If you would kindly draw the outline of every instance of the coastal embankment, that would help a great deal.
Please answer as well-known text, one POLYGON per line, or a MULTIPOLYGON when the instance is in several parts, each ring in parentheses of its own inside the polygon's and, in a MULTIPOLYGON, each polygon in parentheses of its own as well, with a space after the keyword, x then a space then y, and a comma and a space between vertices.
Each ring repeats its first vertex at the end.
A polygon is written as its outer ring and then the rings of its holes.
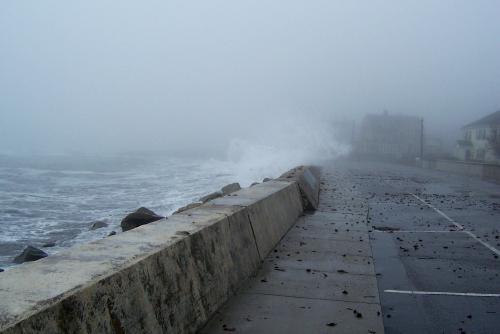
POLYGON ((317 208, 319 192, 319 170, 311 167, 297 167, 278 178, 213 199, 170 216, 116 235, 70 248, 55 255, 20 265, 2 274, 0 282, 0 333, 192 333, 202 327, 211 317, 261 265, 262 261, 305 210, 317 208))
POLYGON ((424 160, 422 163, 422 167, 455 174, 478 177, 484 180, 500 183, 500 166, 497 164, 476 162, 472 161, 444 160, 440 158, 436 160, 424 160))

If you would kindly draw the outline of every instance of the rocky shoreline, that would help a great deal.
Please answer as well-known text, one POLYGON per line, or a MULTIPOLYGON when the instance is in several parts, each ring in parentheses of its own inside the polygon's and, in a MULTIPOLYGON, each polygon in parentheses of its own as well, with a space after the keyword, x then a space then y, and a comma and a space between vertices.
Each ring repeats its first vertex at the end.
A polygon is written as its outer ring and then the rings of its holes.
MULTIPOLYGON (((168 220, 168 218, 160 215, 145 207, 141 207, 136 210, 128 214, 121 220, 120 225, 122 233, 131 230, 140 226, 164 219, 164 220, 168 220)), ((13 259, 12 263, 17 264, 36 261, 49 256, 50 255, 41 249, 42 248, 48 248, 57 246, 57 241, 52 241, 44 244, 39 248, 35 246, 31 245, 27 245, 20 254, 13 259)), ((185 206, 179 208, 172 214, 177 214, 182 212, 199 206, 209 201, 220 197, 229 195, 241 189, 240 183, 230 183, 223 187, 218 191, 203 196, 196 201, 185 206)), ((106 227, 110 224, 104 220, 99 220, 92 223, 88 230, 95 230, 106 227)), ((110 237, 118 233, 115 231, 111 231, 107 237, 110 237)), ((266 178, 261 182, 266 182, 270 180, 270 178, 266 178)), ((251 186, 258 184, 258 182, 254 182, 251 186)), ((6 271, 4 269, 0 268, 0 272, 6 271)))

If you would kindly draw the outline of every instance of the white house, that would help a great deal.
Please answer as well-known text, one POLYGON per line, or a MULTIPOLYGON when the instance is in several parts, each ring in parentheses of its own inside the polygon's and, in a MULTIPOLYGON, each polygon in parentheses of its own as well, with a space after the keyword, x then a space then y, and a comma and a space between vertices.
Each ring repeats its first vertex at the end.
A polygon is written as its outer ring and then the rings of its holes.
POLYGON ((462 127, 462 139, 457 142, 456 154, 459 159, 463 160, 484 162, 493 163, 500 163, 500 110, 498 111, 462 127))

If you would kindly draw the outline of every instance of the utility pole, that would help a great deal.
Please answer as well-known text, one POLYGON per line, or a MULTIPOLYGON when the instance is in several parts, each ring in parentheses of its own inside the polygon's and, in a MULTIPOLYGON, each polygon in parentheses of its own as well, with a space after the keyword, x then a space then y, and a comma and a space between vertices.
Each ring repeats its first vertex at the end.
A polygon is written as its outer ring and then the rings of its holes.
POLYGON ((355 140, 355 121, 352 121, 351 136, 351 146, 354 146, 355 140))
POLYGON ((423 162, 424 154, 424 120, 425 119, 421 118, 420 141, 420 156, 421 162, 423 162))

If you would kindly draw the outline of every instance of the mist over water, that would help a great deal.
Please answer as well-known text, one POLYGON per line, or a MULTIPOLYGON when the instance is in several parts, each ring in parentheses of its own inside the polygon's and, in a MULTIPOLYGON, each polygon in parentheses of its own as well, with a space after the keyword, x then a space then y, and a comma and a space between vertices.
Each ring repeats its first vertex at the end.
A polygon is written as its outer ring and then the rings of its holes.
POLYGON ((289 169, 299 165, 308 164, 318 164, 348 153, 350 149, 349 145, 340 143, 336 139, 332 124, 327 121, 318 123, 317 119, 300 118, 289 118, 281 121, 262 125, 260 135, 252 139, 232 139, 227 154, 227 160, 228 166, 243 184, 248 184, 264 177, 276 177, 289 169))

